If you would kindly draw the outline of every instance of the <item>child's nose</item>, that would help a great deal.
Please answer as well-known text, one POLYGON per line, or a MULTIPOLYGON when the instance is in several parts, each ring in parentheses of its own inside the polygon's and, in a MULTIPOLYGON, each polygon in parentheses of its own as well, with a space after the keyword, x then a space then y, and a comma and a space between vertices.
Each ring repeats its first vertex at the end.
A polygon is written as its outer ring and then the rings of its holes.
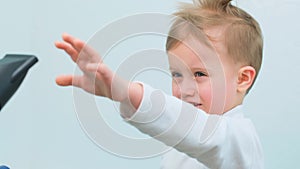
POLYGON ((180 86, 181 90, 181 97, 183 98, 195 96, 198 90, 197 91, 197 86, 195 80, 196 79, 190 78, 184 80, 183 81, 180 86))

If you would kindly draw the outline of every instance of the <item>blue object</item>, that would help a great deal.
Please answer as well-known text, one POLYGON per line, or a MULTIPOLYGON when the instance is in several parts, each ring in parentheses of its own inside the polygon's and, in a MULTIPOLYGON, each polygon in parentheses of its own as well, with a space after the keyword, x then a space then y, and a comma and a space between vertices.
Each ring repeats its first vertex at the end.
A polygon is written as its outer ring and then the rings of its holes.
POLYGON ((10 169, 6 166, 0 166, 0 169, 10 169))

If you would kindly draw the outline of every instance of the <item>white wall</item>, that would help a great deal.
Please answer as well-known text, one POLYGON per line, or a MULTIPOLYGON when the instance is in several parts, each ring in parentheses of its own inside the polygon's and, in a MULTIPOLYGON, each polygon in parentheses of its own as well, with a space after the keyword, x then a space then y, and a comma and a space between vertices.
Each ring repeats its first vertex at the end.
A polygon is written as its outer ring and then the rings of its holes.
MULTIPOLYGON (((7 53, 23 53, 34 54, 39 58, 39 62, 31 70, 18 91, 0 113, 0 164, 7 164, 13 169, 47 169, 56 168, 60 169, 69 168, 79 169, 86 168, 159 168, 160 156, 149 159, 138 160, 122 158, 108 153, 97 146, 87 137, 81 128, 74 110, 72 88, 61 88, 55 85, 54 80, 56 75, 63 73, 73 73, 74 66, 62 51, 56 50, 53 44, 63 32, 68 32, 84 40, 88 40, 99 29, 117 19, 137 13, 150 12, 157 12, 171 14, 176 8, 176 0, 168 1, 154 0, 150 1, 130 0, 117 1, 81 0, 55 0, 49 1, 27 0, 21 1, 12 0, 8 1, 2 1, 0 13, 0 58, 7 53)), ((251 117, 256 126, 262 142, 265 153, 266 169, 296 168, 297 164, 300 138, 299 133, 300 124, 298 120, 300 116, 298 108, 300 91, 299 69, 300 56, 300 44, 299 35, 300 25, 298 21, 300 2, 293 0, 274 1, 270 0, 252 1, 238 0, 237 4, 250 13, 260 22, 264 33, 265 43, 263 67, 257 82, 252 91, 245 100, 246 114, 251 117)), ((118 119, 110 123, 117 123, 122 120, 118 119)), ((124 125, 120 128, 126 127, 131 130, 129 126, 124 125)))

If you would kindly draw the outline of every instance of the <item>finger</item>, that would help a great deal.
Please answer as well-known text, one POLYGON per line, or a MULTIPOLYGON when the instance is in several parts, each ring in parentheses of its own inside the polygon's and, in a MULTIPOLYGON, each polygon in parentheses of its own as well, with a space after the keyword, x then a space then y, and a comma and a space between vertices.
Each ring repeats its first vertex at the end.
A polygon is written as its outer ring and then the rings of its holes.
POLYGON ((80 87, 80 80, 81 76, 67 75, 59 75, 61 76, 57 76, 56 79, 56 83, 60 86, 71 86, 80 87))
POLYGON ((60 86, 68 86, 72 85, 73 77, 72 75, 61 75, 57 77, 56 78, 56 84, 58 84, 60 86))
POLYGON ((76 62, 78 58, 78 53, 71 45, 64 42, 55 42, 55 46, 59 49, 61 49, 65 51, 71 58, 74 62, 76 62))
POLYGON ((80 54, 81 55, 85 57, 87 57, 88 55, 88 57, 90 61, 90 62, 97 63, 102 62, 100 55, 98 54, 96 50, 95 50, 91 47, 87 45, 85 45, 80 54))
POLYGON ((85 45, 86 44, 82 41, 66 33, 65 32, 62 36, 63 40, 68 43, 79 53, 80 53, 80 52, 83 48, 85 45))
POLYGON ((86 42, 84 42, 79 39, 72 36, 68 34, 64 33, 62 36, 64 41, 70 45, 77 51, 78 55, 76 59, 77 59, 77 62, 79 58, 80 59, 89 58, 90 61, 95 63, 96 62, 100 62, 101 60, 100 56, 98 54, 94 49, 89 46, 84 43, 86 42))

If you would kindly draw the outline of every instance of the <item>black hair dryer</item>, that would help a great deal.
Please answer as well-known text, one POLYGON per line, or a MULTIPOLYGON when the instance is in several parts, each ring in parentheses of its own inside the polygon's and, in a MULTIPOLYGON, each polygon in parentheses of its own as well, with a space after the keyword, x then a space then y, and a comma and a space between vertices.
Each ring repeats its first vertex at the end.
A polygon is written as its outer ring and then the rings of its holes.
POLYGON ((9 54, 4 57, 4 58, 0 60, 0 111, 4 106, 7 102, 13 95, 16 91, 22 82, 26 75, 29 69, 38 61, 37 57, 36 57, 32 55, 9 54))

